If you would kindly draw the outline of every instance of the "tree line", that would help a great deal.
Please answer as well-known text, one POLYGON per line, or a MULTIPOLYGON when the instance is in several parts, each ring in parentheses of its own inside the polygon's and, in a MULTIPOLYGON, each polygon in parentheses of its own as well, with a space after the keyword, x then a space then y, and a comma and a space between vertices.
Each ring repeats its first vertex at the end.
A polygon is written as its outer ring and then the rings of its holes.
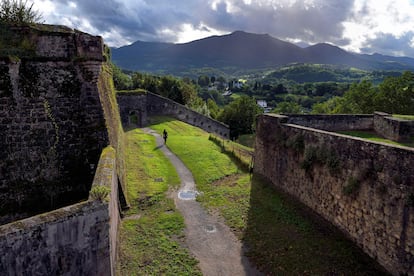
POLYGON ((414 115, 414 73, 410 71, 406 71, 401 76, 395 77, 387 77, 383 82, 376 86, 375 86, 370 82, 365 80, 358 83, 352 84, 348 91, 341 97, 337 96, 331 98, 323 103, 315 104, 312 109, 312 113, 320 113, 333 114, 337 113, 352 114, 370 114, 376 111, 380 111, 395 114, 401 114, 414 115))

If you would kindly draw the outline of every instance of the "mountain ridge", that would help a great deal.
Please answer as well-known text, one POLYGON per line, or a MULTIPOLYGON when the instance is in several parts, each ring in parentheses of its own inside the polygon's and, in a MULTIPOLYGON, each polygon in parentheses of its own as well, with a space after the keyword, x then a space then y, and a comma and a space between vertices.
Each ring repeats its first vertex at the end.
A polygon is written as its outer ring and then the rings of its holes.
POLYGON ((184 70, 211 67, 224 70, 230 68, 257 69, 278 67, 292 63, 310 63, 339 65, 368 70, 414 70, 414 59, 409 57, 395 57, 378 54, 358 54, 348 52, 337 46, 326 43, 320 43, 303 48, 296 45, 265 34, 248 33, 243 31, 236 31, 232 33, 220 36, 212 36, 185 43, 178 44, 161 42, 151 42, 137 41, 129 45, 118 48, 112 48, 112 59, 115 64, 124 69, 153 72, 176 73, 184 70))

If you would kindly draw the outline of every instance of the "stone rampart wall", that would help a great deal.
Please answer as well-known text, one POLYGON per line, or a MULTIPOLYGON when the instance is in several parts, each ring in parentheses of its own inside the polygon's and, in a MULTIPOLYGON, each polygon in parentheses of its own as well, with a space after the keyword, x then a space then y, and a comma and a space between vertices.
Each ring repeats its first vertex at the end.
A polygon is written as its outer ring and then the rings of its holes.
POLYGON ((117 95, 117 101, 119 106, 120 112, 121 121, 124 126, 134 127, 143 127, 148 124, 147 111, 147 93, 143 92, 119 92, 117 95))
POLYGON ((227 125, 207 117, 169 99, 149 92, 145 93, 140 93, 128 92, 126 93, 118 93, 117 97, 120 108, 121 119, 124 124, 132 123, 131 120, 131 115, 136 117, 137 122, 133 122, 138 126, 145 126, 147 123, 147 117, 160 115, 171 116, 189 124, 200 128, 210 133, 212 133, 225 138, 229 138, 229 129, 227 125))
POLYGON ((373 129, 373 115, 350 115, 346 114, 334 115, 301 115, 293 114, 287 116, 288 120, 287 122, 293 124, 325 130, 330 131, 358 130, 368 130, 373 129))
POLYGON ((87 201, 65 207, 46 213, 0 226, 0 275, 115 275, 115 267, 117 256, 116 246, 118 237, 118 226, 120 219, 118 205, 118 183, 116 173, 115 151, 112 147, 108 147, 103 152, 94 178, 93 187, 104 186, 109 192, 109 196, 101 200, 97 199, 100 194, 93 188, 87 201))
POLYGON ((286 123, 290 120, 286 116, 265 115, 258 117, 254 172, 266 177, 276 186, 284 190, 304 203, 340 229, 359 245, 363 250, 393 274, 414 274, 414 175, 412 168, 414 157, 414 149, 370 142, 362 139, 286 123))
POLYGON ((410 120, 405 120, 393 117, 389 114, 385 113, 377 112, 374 115, 374 127, 375 131, 384 137, 391 140, 401 142, 410 142, 414 137, 414 121, 410 120))
MULTIPOLYGON (((0 58, 0 147, 4 150, 0 162, 0 224, 19 218, 66 205, 87 198, 100 152, 109 142, 105 119, 97 84, 101 73, 104 57, 102 38, 66 29, 54 32, 41 31, 35 28, 23 27, 14 29, 16 38, 27 41, 27 45, 38 46, 29 58, 22 52, 23 58, 0 58)), ((46 24, 46 29, 52 28, 46 24)))
MULTIPOLYGON (((96 37, 60 26, 38 25, 29 27, 13 27, 3 32, 13 40, 8 47, 0 49, 0 145, 5 152, 0 161, 0 225, 0 265, 0 275, 115 275, 117 255, 118 227, 120 220, 119 206, 125 207, 127 203, 122 191, 125 187, 124 150, 124 138, 112 78, 110 66, 104 62, 107 58, 106 49, 100 37, 96 37), (17 219, 50 210, 56 210, 9 223, 17 219), (109 197, 101 198, 105 193, 109 190, 109 197), (90 200, 72 205, 68 205, 86 199, 90 200), (113 146, 101 152, 109 143, 113 146), (18 56, 8 57, 10 51, 18 56), (97 187, 104 186, 103 192, 97 187)), ((0 42, 5 43, 3 36, 0 42)))

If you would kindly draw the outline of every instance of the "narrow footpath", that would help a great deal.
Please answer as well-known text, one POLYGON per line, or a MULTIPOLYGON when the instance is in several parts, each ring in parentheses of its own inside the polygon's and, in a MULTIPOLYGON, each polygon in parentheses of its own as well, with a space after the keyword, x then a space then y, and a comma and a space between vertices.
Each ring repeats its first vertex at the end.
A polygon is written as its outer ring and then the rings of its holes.
POLYGON ((148 128, 143 129, 156 137, 157 146, 170 160, 175 167, 181 180, 181 188, 173 194, 176 207, 183 215, 186 227, 185 230, 186 243, 190 251, 195 257, 199 261, 199 265, 203 275, 209 276, 228 275, 263 275, 251 266, 248 260, 244 255, 242 245, 228 227, 216 217, 209 215, 200 205, 195 199, 197 194, 194 179, 191 173, 178 157, 170 151, 159 134, 148 128))

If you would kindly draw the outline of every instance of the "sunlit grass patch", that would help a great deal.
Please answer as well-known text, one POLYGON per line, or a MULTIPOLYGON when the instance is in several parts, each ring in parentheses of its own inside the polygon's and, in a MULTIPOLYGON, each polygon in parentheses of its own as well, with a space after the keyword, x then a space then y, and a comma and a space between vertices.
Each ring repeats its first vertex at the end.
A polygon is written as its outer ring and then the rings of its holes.
POLYGON ((167 145, 183 162, 191 171, 195 179, 197 187, 200 191, 204 190, 206 185, 223 177, 236 173, 238 170, 237 166, 233 163, 230 157, 221 153, 221 148, 208 139, 210 135, 200 129, 176 120, 159 117, 154 119, 153 124, 149 126, 161 134, 164 129, 166 129, 168 133, 167 145))
POLYGON ((153 136, 145 133, 141 130, 135 129, 126 133, 127 145, 126 161, 127 171, 127 189, 128 197, 131 208, 125 215, 120 227, 120 255, 118 263, 117 274, 122 275, 202 275, 197 266, 198 262, 190 255, 184 243, 184 225, 183 216, 176 210, 173 199, 167 198, 167 193, 170 188, 176 188, 180 182, 174 167, 157 147, 153 136))
POLYGON ((405 115, 397 114, 393 114, 392 117, 393 117, 405 120, 414 120, 414 115, 405 115))
MULTIPOLYGON (((380 275, 385 274, 378 266, 337 230, 303 206, 281 192, 273 188, 271 184, 256 176, 251 177, 237 168, 230 158, 221 152, 221 148, 208 139, 208 134, 196 128, 170 118, 157 118, 151 127, 155 129, 161 134, 164 128, 169 132, 168 146, 188 167, 192 171, 197 183, 197 188, 203 193, 196 199, 212 213, 218 213, 225 219, 226 223, 244 243, 248 249, 248 255, 251 261, 268 275, 380 275)), ((135 235, 146 237, 148 232, 153 233, 154 229, 161 229, 168 236, 172 236, 174 241, 180 241, 183 237, 181 232, 175 232, 175 225, 181 224, 176 220, 170 220, 170 215, 173 211, 169 201, 162 200, 163 205, 153 205, 143 212, 144 214, 155 208, 159 208, 157 219, 159 226, 150 223, 156 216, 142 216, 142 225, 152 225, 143 232, 138 226, 131 226, 135 235)), ((142 259, 141 263, 150 263, 154 254, 151 247, 148 251, 141 249, 142 259)), ((158 266, 150 270, 151 265, 146 265, 143 274, 168 274, 158 266)), ((156 242, 150 243, 165 249, 168 253, 171 247, 161 244, 165 240, 161 234, 156 242)), ((160 260, 165 257, 160 253, 160 260)), ((157 264, 162 261, 153 261, 157 264)))

